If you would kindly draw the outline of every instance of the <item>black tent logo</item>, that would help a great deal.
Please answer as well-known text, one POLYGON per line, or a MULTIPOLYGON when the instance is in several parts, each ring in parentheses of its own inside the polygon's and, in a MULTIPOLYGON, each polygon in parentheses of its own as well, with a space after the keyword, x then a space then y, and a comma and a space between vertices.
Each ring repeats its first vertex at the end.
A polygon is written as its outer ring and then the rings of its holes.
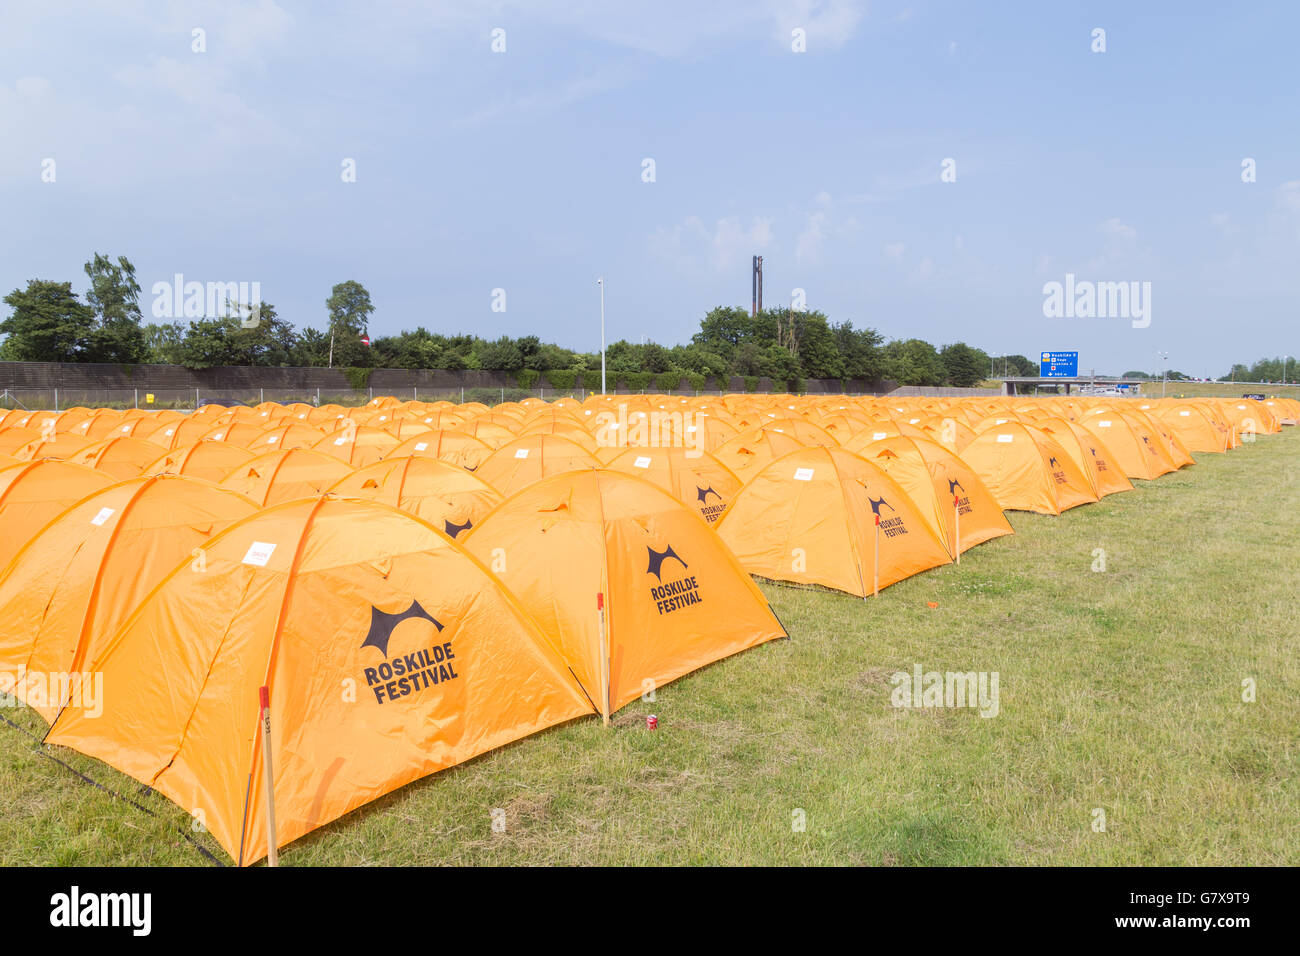
POLYGON ((721 496, 710 486, 706 488, 701 488, 697 485, 697 500, 701 503, 707 503, 707 496, 711 494, 720 500, 721 500, 721 496))
POLYGON ((956 489, 961 489, 964 493, 965 489, 961 485, 959 480, 952 479, 948 479, 950 494, 955 496, 956 492, 956 489))
POLYGON ((647 572, 655 575, 662 582, 662 566, 665 559, 672 558, 682 564, 683 568, 688 568, 686 562, 677 555, 670 544, 665 550, 661 552, 647 546, 649 558, 647 572))
POLYGON ((472 520, 467 519, 466 523, 459 525, 454 524, 449 520, 444 518, 445 531, 448 536, 454 539, 460 532, 468 530, 472 527, 472 520))
POLYGON ((389 613, 372 606, 372 615, 370 627, 366 637, 361 646, 375 646, 386 658, 388 655, 388 645, 393 632, 401 622, 412 619, 420 619, 428 621, 434 625, 439 632, 443 630, 443 625, 425 611, 417 600, 413 600, 406 610, 399 613, 389 613))
POLYGON ((874 514, 878 517, 880 516, 880 510, 882 506, 896 512, 896 509, 891 505, 882 497, 878 499, 872 498, 868 494, 868 500, 874 514))

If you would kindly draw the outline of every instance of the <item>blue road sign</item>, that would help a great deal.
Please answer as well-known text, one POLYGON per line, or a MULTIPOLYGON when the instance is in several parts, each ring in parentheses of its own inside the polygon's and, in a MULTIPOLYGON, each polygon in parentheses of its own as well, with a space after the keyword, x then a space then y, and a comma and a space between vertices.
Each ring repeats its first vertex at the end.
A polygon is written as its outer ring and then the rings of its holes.
POLYGON ((1073 378, 1078 377, 1078 358, 1079 354, 1076 350, 1067 352, 1042 352, 1040 360, 1040 377, 1066 377, 1073 378))

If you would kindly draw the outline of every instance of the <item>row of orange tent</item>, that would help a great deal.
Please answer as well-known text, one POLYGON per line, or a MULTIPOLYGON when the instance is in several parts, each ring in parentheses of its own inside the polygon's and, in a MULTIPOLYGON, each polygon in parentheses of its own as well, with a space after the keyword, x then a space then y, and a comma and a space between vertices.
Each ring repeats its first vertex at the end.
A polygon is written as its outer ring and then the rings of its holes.
POLYGON ((1190 463, 1190 449, 1220 452, 1296 419, 1295 404, 1159 403, 1147 409, 1112 402, 916 401, 737 396, 692 401, 655 396, 495 407, 377 401, 364 409, 204 408, 191 415, 106 410, 8 414, 0 424, 0 450, 16 458, 0 472, 0 680, 51 724, 47 739, 102 759, 201 816, 219 843, 243 865, 397 787, 549 726, 592 713, 605 717, 647 692, 713 661, 786 634, 749 575, 828 587, 863 596, 1011 531, 1004 508, 1056 513, 1190 463), (268 772, 258 742, 260 687, 269 689, 276 828, 273 841, 257 803, 268 772))

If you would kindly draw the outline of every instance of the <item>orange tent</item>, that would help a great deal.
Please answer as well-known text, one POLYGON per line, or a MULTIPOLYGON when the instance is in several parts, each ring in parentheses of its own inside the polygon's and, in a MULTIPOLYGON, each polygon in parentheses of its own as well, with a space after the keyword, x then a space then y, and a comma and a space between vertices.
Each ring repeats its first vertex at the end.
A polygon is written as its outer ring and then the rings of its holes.
POLYGON ((246 447, 256 452, 256 443, 267 435, 263 424, 240 421, 224 421, 219 423, 206 422, 210 427, 196 436, 191 433, 182 432, 188 422, 178 426, 173 438, 180 443, 188 444, 197 439, 223 441, 246 447))
POLYGON ((586 449, 566 438, 554 435, 532 435, 518 438, 498 448, 480 464, 475 474, 503 494, 507 496, 545 477, 569 471, 593 468, 599 463, 586 449))
POLYGON ((982 432, 963 450, 962 459, 979 474, 1003 510, 1021 510, 1054 515, 1079 505, 1099 500, 1087 476, 1058 442, 1041 430, 1018 422, 1008 421, 982 432))
POLYGON ((1080 418, 1080 424, 1101 439, 1128 478, 1152 479, 1177 470, 1159 435, 1152 426, 1130 414, 1112 409, 1098 409, 1080 418))
POLYGON ((862 597, 912 575, 952 560, 933 527, 898 483, 869 461, 839 448, 817 446, 797 450, 768 464, 742 488, 717 526, 717 532, 749 572, 775 580, 824 586, 862 597))
POLYGON ((324 496, 272 507, 232 526, 208 543, 202 575, 181 564, 159 584, 93 662, 109 688, 100 717, 65 707, 45 739, 101 759, 202 817, 211 834, 241 866, 260 860, 271 845, 264 805, 267 772, 260 735, 259 687, 268 687, 277 847, 403 785, 555 724, 592 712, 590 704, 544 637, 491 575, 445 536, 413 516, 379 504, 324 496))
POLYGON ((694 453, 684 448, 631 448, 619 452, 605 467, 646 479, 667 491, 684 504, 698 511, 709 524, 715 524, 741 487, 741 481, 713 456, 705 452, 694 453))
POLYGON ((1251 434, 1266 434, 1278 432, 1281 427, 1276 416, 1270 408, 1263 403, 1252 399, 1243 399, 1234 401, 1220 400, 1216 403, 1224 416, 1240 435, 1251 434))
POLYGON ((323 437, 322 431, 315 427, 294 419, 290 419, 267 429, 261 435, 244 444, 255 454, 261 454, 270 451, 300 448, 310 448, 323 437))
POLYGON ((321 438, 311 446, 312 450, 331 456, 355 468, 362 467, 386 456, 400 443, 400 439, 383 429, 371 426, 348 424, 321 438))
POLYGON ((19 450, 26 446, 47 440, 40 430, 17 426, 0 428, 0 454, 16 457, 19 450))
POLYGON ((1102 440, 1083 426, 1072 421, 1055 417, 1049 417, 1038 420, 1035 426, 1049 435, 1063 447, 1088 478, 1093 491, 1098 499, 1117 492, 1130 491, 1133 487, 1102 440))
POLYGON ((566 663, 601 712, 608 715, 646 692, 714 661, 786 634, 763 596, 723 544, 694 511, 648 481, 605 469, 552 475, 504 501, 467 536, 465 548, 491 566, 558 647, 566 663))
POLYGON ((896 481, 921 510, 953 556, 990 539, 1014 533, 997 502, 974 470, 944 445, 924 439, 898 436, 873 443, 860 452, 860 456, 878 467, 896 481))
POLYGON ((495 449, 514 439, 516 435, 514 431, 484 418, 477 418, 472 421, 459 426, 455 430, 474 437, 488 445, 490 449, 495 449))
POLYGON ((298 498, 314 496, 325 491, 332 485, 354 470, 337 458, 309 449, 290 449, 261 455, 234 468, 219 484, 249 496, 261 506, 267 506, 298 498))
POLYGON ((714 456, 744 483, 773 460, 804 447, 801 441, 791 433, 760 428, 751 428, 726 442, 713 451, 714 456))
POLYGON ((107 474, 84 466, 56 460, 37 460, 9 466, 0 471, 0 568, 4 567, 31 537, 50 520, 79 500, 112 484, 114 480, 107 474))
POLYGON ((376 500, 420 517, 453 538, 475 526, 503 498, 496 490, 463 468, 433 457, 389 457, 347 475, 334 484, 330 490, 340 495, 376 500))
POLYGON ((29 442, 13 451, 13 457, 20 460, 55 459, 71 460, 96 443, 91 440, 71 433, 62 432, 29 442))
POLYGON ((1192 402, 1181 401, 1172 405, 1156 406, 1148 416, 1158 420, 1177 435, 1190 452, 1225 452, 1230 448, 1231 435, 1228 429, 1219 425, 1204 407, 1192 402))
POLYGON ((155 421, 149 429, 142 429, 138 436, 168 449, 187 446, 202 439, 206 434, 213 431, 213 423, 210 416, 204 416, 200 414, 204 409, 200 410, 180 421, 155 421))
POLYGON ((221 441, 198 441, 191 445, 166 452, 144 468, 142 474, 162 474, 185 475, 218 482, 239 465, 247 462, 254 457, 252 452, 244 448, 221 441))
POLYGON ((130 437, 116 437, 101 440, 75 453, 70 460, 105 472, 118 480, 138 476, 148 464, 157 459, 163 448, 149 441, 130 437))
POLYGON ((385 458, 397 458, 415 455, 441 460, 473 472, 492 454, 493 448, 481 440, 463 432, 437 429, 424 431, 409 437, 394 447, 386 454, 385 458))
MULTIPOLYGON (((192 562, 191 573, 200 573, 202 557, 193 555, 217 531, 257 510, 252 500, 202 480, 173 476, 136 477, 113 485, 80 500, 42 528, 10 562, 0 578, 0 670, 21 675, 82 674, 93 659, 93 648, 107 639, 160 579, 180 561, 192 562)), ((49 722, 66 701, 44 678, 27 681, 20 676, 14 691, 49 722)))

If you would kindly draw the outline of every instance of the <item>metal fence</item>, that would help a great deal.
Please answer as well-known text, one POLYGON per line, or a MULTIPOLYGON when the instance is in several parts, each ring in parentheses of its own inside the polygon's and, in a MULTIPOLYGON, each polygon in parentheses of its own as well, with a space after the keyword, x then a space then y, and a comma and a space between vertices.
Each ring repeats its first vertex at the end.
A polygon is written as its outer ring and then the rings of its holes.
MULTIPOLYGON (((432 402, 442 400, 454 403, 479 402, 490 406, 505 402, 534 398, 550 401, 567 397, 581 401, 592 393, 584 389, 562 390, 546 387, 527 389, 503 387, 374 389, 298 388, 170 388, 50 388, 16 387, 0 391, 0 408, 11 409, 62 411, 73 407, 96 407, 193 410, 206 404, 254 406, 266 402, 285 404, 303 403, 315 406, 333 404, 349 407, 363 406, 377 396, 390 395, 399 399, 432 402)), ((723 391, 679 390, 670 394, 683 396, 724 395, 723 391)), ((610 395, 659 394, 656 390, 611 390, 610 395)))

